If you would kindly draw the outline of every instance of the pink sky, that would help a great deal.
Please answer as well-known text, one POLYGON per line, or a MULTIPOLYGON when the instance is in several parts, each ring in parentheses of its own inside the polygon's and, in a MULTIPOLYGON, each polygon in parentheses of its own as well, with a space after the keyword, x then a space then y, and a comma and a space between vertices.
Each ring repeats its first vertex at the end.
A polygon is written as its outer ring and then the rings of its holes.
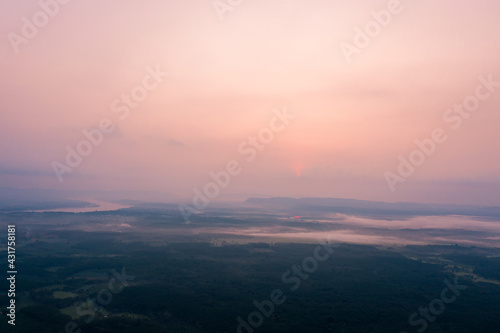
POLYGON ((0 187, 102 190, 152 190, 172 193, 182 198, 190 198, 194 187, 202 188, 209 180, 208 172, 222 170, 230 159, 239 161, 243 169, 222 192, 220 199, 250 196, 338 197, 386 201, 449 202, 500 205, 499 123, 500 87, 455 131, 443 118, 445 111, 474 93, 480 76, 492 75, 500 82, 499 1, 493 0, 401 1, 401 11, 348 64, 340 48, 341 42, 353 43, 356 27, 362 28, 373 19, 370 12, 387 8, 389 1, 301 0, 243 1, 221 21, 210 0, 84 1, 73 0, 63 6, 36 35, 14 51, 8 33, 22 35, 23 17, 30 19, 41 9, 38 1, 0 2, 0 166, 0 187), (416 147, 414 141, 429 138, 435 127, 444 129, 449 138, 392 193, 383 174, 397 171, 399 154, 407 157, 416 147), (84 138, 82 130, 97 127, 103 118, 109 118, 116 127, 72 173, 65 174, 63 183, 58 181, 51 162, 65 162, 66 146, 75 147, 84 138), (285 107, 297 117, 249 163, 237 150, 240 144, 269 125, 274 110, 285 107), (157 67, 170 74, 123 120, 111 110, 111 102, 141 83, 149 68, 157 67))

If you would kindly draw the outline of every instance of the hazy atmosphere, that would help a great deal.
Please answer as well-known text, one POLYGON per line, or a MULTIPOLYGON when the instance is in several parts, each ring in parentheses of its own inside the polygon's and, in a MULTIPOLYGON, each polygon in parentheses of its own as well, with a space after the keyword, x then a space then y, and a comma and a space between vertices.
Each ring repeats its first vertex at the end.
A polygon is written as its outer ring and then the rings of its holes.
POLYGON ((500 324, 500 61, 500 1, 496 0, 107 0, 0 0, 0 253, 0 269, 0 333, 499 333, 500 324))
POLYGON ((500 81, 498 1, 314 1, 239 1, 237 6, 219 5, 224 1, 66 1, 46 20, 35 15, 42 7, 37 1, 1 2, 1 50, 0 185, 4 187, 85 190, 144 190, 170 193, 183 200, 193 196, 193 187, 201 188, 211 180, 208 172, 224 170, 228 162, 235 159, 242 169, 215 200, 244 199, 251 196, 338 197, 370 200, 457 203, 500 205, 499 130, 500 81), (442 129, 434 151, 403 181, 395 180, 394 192, 388 184, 386 172, 399 175, 400 155, 407 160, 419 141, 430 139, 434 130, 442 129), (87 154, 75 168, 67 164, 68 147, 76 151, 86 132, 99 127, 104 118, 109 132, 89 148, 84 144, 79 149, 87 154), (291 114, 289 123, 275 121, 278 132, 258 134, 269 125, 277 109, 291 114), (483 95, 477 106, 468 96, 483 95), (461 113, 453 107, 467 103, 461 113), (385 26, 373 25, 376 16, 385 26), (248 138, 258 138, 253 145, 248 138))

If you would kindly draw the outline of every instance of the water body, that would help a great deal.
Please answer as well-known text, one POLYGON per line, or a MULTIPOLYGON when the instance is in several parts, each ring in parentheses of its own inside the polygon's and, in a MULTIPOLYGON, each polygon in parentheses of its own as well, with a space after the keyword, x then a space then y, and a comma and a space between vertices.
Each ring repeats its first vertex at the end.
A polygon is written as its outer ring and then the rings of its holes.
POLYGON ((53 209, 39 210, 35 210, 31 212, 61 212, 80 213, 100 211, 110 211, 127 208, 133 207, 132 206, 119 204, 105 201, 101 201, 93 199, 83 199, 77 198, 73 199, 87 202, 98 206, 90 207, 85 207, 73 208, 69 207, 53 209))

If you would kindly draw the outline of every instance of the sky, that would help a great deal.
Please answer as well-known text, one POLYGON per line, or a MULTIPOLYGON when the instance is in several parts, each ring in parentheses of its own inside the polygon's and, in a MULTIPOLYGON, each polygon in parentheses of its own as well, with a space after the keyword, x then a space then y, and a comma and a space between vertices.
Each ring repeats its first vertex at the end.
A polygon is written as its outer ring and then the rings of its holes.
POLYGON ((154 191, 170 193, 185 201, 214 182, 209 172, 229 174, 229 184, 221 184, 211 200, 240 200, 251 196, 332 197, 384 201, 406 201, 500 205, 499 111, 500 98, 500 48, 498 40, 500 3, 495 0, 390 1, 366 0, 265 0, 256 1, 170 0, 122 1, 72 0, 12 1, 0 0, 0 187, 70 190, 154 191), (67 161, 68 147, 80 155, 72 167, 67 161), (96 132, 93 144, 82 132, 96 132), (453 111, 465 103, 472 111, 453 111), (420 149, 415 141, 427 143, 420 149))

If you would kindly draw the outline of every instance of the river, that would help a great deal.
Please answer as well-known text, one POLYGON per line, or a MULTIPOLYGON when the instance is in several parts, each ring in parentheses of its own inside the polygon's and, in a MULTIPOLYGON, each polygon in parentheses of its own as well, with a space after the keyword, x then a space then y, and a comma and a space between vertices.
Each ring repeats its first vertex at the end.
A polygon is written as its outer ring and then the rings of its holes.
POLYGON ((125 208, 129 208, 133 206, 119 204, 105 201, 101 201, 93 199, 71 199, 76 200, 84 201, 89 203, 99 205, 96 207, 87 207, 73 208, 69 207, 52 209, 40 210, 34 210, 31 212, 61 212, 80 213, 100 211, 111 211, 125 208))

